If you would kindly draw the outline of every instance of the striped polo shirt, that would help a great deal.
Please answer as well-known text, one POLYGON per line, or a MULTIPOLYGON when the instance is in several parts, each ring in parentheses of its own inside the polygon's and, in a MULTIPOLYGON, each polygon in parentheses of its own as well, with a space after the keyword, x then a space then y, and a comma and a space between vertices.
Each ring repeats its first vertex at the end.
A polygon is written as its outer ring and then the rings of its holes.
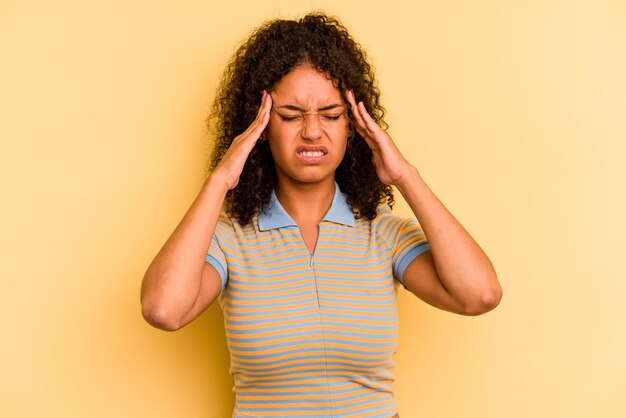
POLYGON ((400 282, 405 269, 412 260, 429 248, 422 230, 416 222, 394 216, 387 205, 380 206, 375 220, 356 219, 344 195, 335 183, 335 194, 329 211, 320 223, 318 240, 313 255, 307 249, 297 225, 280 204, 274 192, 267 209, 253 218, 249 225, 243 226, 224 212, 220 215, 206 260, 218 270, 224 287, 219 299, 223 311, 236 399, 233 417, 391 417, 397 412, 392 389, 393 355, 396 351, 398 327, 395 278, 400 282))

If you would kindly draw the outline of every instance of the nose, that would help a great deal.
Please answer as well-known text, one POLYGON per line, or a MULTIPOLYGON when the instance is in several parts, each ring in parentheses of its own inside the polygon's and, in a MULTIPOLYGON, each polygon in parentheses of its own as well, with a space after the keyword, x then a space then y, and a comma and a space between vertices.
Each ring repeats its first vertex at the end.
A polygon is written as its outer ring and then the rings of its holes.
POLYGON ((307 115, 303 115, 302 120, 303 123, 302 128, 302 136, 304 139, 313 140, 319 139, 322 135, 322 129, 320 119, 318 114, 309 114, 307 115))

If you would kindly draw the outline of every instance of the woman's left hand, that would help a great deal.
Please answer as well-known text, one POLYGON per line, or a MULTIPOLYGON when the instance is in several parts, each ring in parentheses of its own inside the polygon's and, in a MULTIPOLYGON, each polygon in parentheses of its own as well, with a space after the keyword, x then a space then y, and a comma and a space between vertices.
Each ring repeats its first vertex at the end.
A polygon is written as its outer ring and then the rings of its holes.
POLYGON ((345 94, 352 108, 352 120, 357 131, 364 139, 372 151, 373 155, 372 160, 378 176, 382 182, 388 185, 396 185, 415 168, 406 160, 393 142, 389 134, 385 131, 374 121, 365 108, 363 102, 356 103, 353 91, 350 90, 345 94))

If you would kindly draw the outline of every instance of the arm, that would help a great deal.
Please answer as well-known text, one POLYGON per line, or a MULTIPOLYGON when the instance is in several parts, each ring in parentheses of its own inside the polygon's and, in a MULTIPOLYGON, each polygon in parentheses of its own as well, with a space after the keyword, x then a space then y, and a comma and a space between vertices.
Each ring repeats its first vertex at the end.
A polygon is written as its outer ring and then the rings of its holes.
POLYGON ((263 91, 263 98, 256 119, 245 132, 235 138, 220 163, 206 181, 197 197, 181 221, 148 268, 144 277, 141 290, 142 315, 153 326, 166 330, 176 330, 190 322, 203 312, 216 298, 221 290, 221 281, 215 268, 205 262, 205 256, 208 251, 226 193, 237 185, 242 170, 247 158, 267 124, 272 103, 271 97, 263 91))
POLYGON ((502 291, 491 262, 478 245, 427 186, 416 169, 401 154, 387 133, 380 128, 367 112, 362 102, 357 105, 353 93, 349 91, 347 95, 352 107, 355 127, 373 151, 373 163, 382 182, 396 187, 406 200, 423 229, 432 250, 424 253, 411 262, 405 271, 403 281, 406 287, 417 296, 436 307, 460 314, 477 315, 493 309, 501 299, 502 291))

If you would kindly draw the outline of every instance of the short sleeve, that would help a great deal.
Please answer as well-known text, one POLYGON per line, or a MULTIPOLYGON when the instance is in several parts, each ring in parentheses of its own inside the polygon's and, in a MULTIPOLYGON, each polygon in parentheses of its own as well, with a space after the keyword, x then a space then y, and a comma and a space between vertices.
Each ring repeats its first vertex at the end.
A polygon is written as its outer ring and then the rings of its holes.
POLYGON ((222 285, 222 291, 226 287, 228 275, 228 267, 226 257, 221 244, 225 237, 223 236, 227 231, 229 223, 226 216, 223 212, 219 217, 211 242, 208 252, 205 257, 205 261, 213 266, 217 271, 221 279, 222 285))
POLYGON ((393 258, 393 267, 395 276, 403 285, 403 276, 406 269, 411 262, 417 257, 430 249, 430 248, 423 231, 419 224, 414 220, 409 220, 404 222, 399 234, 396 249, 393 258))
POLYGON ((414 219, 404 219, 394 215, 392 213, 388 206, 384 205, 379 208, 379 214, 375 220, 377 233, 387 244, 392 253, 392 268, 394 277, 403 285, 403 276, 406 269, 411 262, 417 257, 430 249, 425 235, 420 225, 414 219))

